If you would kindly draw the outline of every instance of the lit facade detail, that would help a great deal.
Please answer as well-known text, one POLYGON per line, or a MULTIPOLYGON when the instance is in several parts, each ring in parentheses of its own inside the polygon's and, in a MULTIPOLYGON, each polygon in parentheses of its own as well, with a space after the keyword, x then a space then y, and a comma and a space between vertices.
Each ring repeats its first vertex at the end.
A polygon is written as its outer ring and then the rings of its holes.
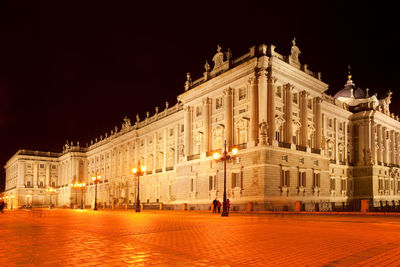
POLYGON ((339 203, 362 199, 373 199, 375 205, 379 205, 381 201, 398 204, 400 197, 400 125, 399 118, 390 112, 391 93, 379 101, 375 95, 369 96, 368 90, 356 89, 350 77, 345 87, 333 97, 326 94, 329 85, 321 81, 321 74, 310 71, 308 66, 299 62, 300 50, 293 39, 290 56, 285 56, 278 53, 273 45, 252 46, 246 54, 234 59, 229 49, 225 53, 219 46, 211 67, 206 61, 204 76, 194 81, 189 73, 183 91, 178 97, 177 105, 157 108, 154 114, 147 113, 142 120, 138 114, 134 123, 125 117, 122 126, 100 136, 86 146, 70 143, 65 144, 61 153, 20 150, 6 163, 6 195, 14 195, 14 207, 24 205, 49 206, 50 195, 45 188, 57 188, 52 200, 57 207, 71 206, 82 201, 88 206, 93 206, 95 197, 95 185, 90 177, 101 176, 97 190, 98 207, 121 205, 135 205, 137 197, 136 178, 131 168, 138 166, 146 166, 146 170, 140 177, 140 203, 162 203, 164 207, 181 209, 183 203, 192 209, 208 209, 213 199, 223 197, 223 165, 214 158, 222 152, 225 140, 230 151, 235 146, 238 150, 234 160, 227 162, 227 195, 234 210, 245 210, 250 202, 255 210, 263 210, 282 205, 292 210, 296 201, 304 202, 306 210, 313 210, 318 202, 321 208, 329 208, 332 202, 339 203), (76 183, 86 183, 85 194, 76 194, 70 185, 76 183))

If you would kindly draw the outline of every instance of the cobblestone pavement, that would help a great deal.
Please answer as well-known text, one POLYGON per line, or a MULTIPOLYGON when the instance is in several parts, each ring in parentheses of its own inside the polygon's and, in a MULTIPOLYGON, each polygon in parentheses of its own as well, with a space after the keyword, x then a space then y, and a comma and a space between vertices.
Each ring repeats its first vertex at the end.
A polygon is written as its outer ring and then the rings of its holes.
POLYGON ((231 214, 228 218, 206 212, 148 211, 137 213, 130 211, 101 211, 57 210, 10 211, 0 214, 1 234, 0 266, 246 266, 400 266, 400 217, 373 216, 325 215, 231 214))

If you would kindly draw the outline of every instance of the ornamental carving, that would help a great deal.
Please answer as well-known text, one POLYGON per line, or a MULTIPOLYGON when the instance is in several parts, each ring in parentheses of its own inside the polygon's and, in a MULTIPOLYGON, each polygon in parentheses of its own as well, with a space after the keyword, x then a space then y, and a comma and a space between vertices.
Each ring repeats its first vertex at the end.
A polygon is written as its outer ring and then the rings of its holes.
POLYGON ((224 62, 223 58, 224 56, 223 52, 221 52, 221 48, 222 49, 220 45, 218 45, 217 48, 217 52, 214 56, 212 60, 213 60, 214 64, 214 66, 213 70, 214 70, 220 67, 224 62))

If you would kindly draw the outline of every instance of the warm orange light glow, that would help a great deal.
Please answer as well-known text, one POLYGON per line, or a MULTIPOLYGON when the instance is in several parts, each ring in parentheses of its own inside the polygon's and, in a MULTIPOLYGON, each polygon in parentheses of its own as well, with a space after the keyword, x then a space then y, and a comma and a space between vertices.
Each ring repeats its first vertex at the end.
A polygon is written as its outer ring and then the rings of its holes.
POLYGON ((213 155, 214 159, 219 159, 220 158, 220 154, 217 152, 216 151, 213 155))
POLYGON ((12 194, 11 198, 13 199, 14 197, 12 194))
POLYGON ((143 172, 146 171, 146 166, 142 166, 141 169, 143 172))
POLYGON ((96 177, 92 177, 93 182, 95 179, 96 181, 96 177))
POLYGON ((98 177, 97 175, 97 179, 100 180, 101 178, 100 174, 98 177))
POLYGON ((137 169, 135 168, 133 168, 132 171, 133 173, 137 173, 137 169))
POLYGON ((232 154, 235 155, 238 153, 238 148, 234 147, 232 150, 232 154))

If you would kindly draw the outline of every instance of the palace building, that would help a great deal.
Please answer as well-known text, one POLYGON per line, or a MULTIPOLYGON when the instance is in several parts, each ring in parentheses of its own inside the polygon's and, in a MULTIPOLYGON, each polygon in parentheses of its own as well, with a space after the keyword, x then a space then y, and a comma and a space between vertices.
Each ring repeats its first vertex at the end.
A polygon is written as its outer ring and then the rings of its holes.
POLYGON ((126 116, 122 125, 96 138, 84 147, 77 143, 67 142, 60 153, 20 150, 10 158, 5 166, 6 174, 6 195, 12 197, 14 207, 25 205, 44 206, 51 204, 60 207, 79 205, 82 201, 88 208, 94 204, 96 186, 90 178, 101 175, 97 188, 97 198, 100 207, 128 206, 136 204, 138 180, 131 170, 139 164, 147 167, 140 179, 140 201, 146 205, 162 204, 164 209, 208 209, 215 197, 222 201, 224 186, 224 162, 214 159, 213 152, 223 152, 225 142, 228 150, 236 146, 239 153, 226 162, 226 191, 233 210, 245 210, 250 206, 253 210, 294 209, 294 202, 301 201, 303 210, 328 210, 336 205, 368 199, 371 205, 398 205, 400 200, 400 124, 399 117, 390 112, 391 92, 383 99, 378 99, 367 90, 357 88, 349 76, 344 88, 338 91, 333 97, 325 93, 329 86, 321 80, 321 74, 312 72, 307 66, 299 61, 300 50, 293 39, 290 55, 286 56, 278 53, 273 45, 252 46, 247 53, 234 59, 229 48, 224 53, 219 45, 211 66, 206 60, 204 75, 195 81, 188 72, 183 93, 177 96, 177 104, 156 109, 154 114, 147 113, 145 118, 136 117, 134 123, 126 116), (79 189, 72 187, 73 183, 86 183, 85 187, 79 189), (56 192, 48 191, 51 186, 56 192))

